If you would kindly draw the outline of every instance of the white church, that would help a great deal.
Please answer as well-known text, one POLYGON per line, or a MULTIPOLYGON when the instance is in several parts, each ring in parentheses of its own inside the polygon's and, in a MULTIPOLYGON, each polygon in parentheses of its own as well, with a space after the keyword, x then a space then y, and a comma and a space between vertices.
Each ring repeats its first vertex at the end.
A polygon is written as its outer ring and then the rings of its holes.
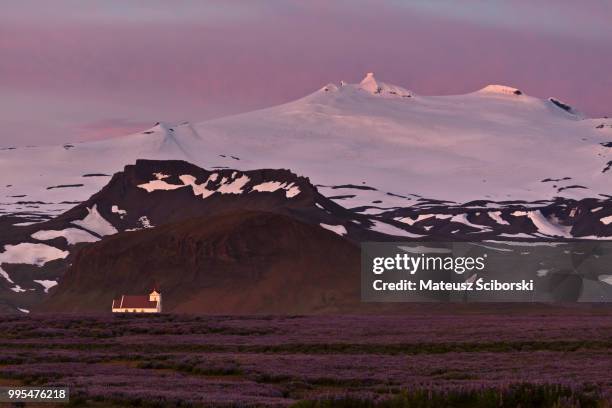
POLYGON ((113 313, 162 313, 162 297, 160 292, 155 287, 149 295, 122 295, 118 299, 113 299, 112 308, 113 313))

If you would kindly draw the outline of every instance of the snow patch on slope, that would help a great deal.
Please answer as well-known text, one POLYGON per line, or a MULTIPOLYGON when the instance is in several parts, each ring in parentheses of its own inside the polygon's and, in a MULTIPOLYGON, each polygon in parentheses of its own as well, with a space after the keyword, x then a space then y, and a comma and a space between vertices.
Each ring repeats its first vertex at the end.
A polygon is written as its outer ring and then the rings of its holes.
POLYGON ((53 280, 35 280, 33 281, 43 286, 45 294, 46 293, 48 293, 49 289, 50 289, 58 284, 58 282, 53 280))
POLYGON ((572 236, 570 232, 572 227, 568 226, 564 226, 557 223, 554 223, 547 219, 541 212, 542 211, 536 210, 538 211, 531 211, 528 213, 528 217, 533 223, 536 227, 540 233, 550 236, 554 236, 567 238, 571 238, 572 236))
POLYGON ((127 213, 127 211, 119 208, 118 205, 113 205, 111 208, 111 212, 115 214, 118 214, 122 219, 127 213))
POLYGON ((266 192, 273 192, 282 189, 286 191, 286 197, 291 198, 299 194, 300 190, 298 186, 295 186, 293 182, 289 183, 276 181, 269 181, 254 186, 251 191, 266 192))
POLYGON ((424 236, 422 235, 416 234, 409 232, 397 227, 387 223, 377 220, 371 220, 374 225, 368 229, 381 233, 388 235, 409 237, 414 238, 419 238, 424 236))
POLYGON ((612 216, 608 216, 608 217, 601 218, 600 221, 605 225, 610 225, 608 224, 612 223, 612 216))
POLYGON ((2 277, 9 283, 14 284, 14 283, 7 272, 5 271, 0 267, 0 277, 2 277))
POLYGON ((174 190, 180 188, 185 187, 185 185, 179 185, 171 184, 167 182, 162 179, 156 179, 139 185, 137 186, 143 189, 150 193, 154 191, 162 190, 165 191, 174 190))
POLYGON ((146 229, 154 228, 154 227, 150 221, 147 216, 141 216, 138 220, 143 228, 146 229))
MULTIPOLYGON (((185 174, 178 177, 183 184, 171 184, 160 178, 160 175, 166 178, 170 176, 160 173, 154 173, 156 179, 137 186, 150 192, 158 190, 173 190, 188 186, 192 188, 194 195, 199 196, 204 199, 216 193, 225 194, 241 194, 245 192, 245 187, 251 179, 245 174, 240 175, 236 170, 228 177, 224 177, 220 180, 219 185, 215 187, 214 184, 219 178, 219 173, 212 173, 205 182, 198 184, 194 175, 185 174)), ((283 189, 287 198, 292 198, 300 194, 300 188, 293 182, 289 183, 276 181, 267 181, 252 187, 250 191, 265 192, 272 192, 283 189)))
POLYGON ((242 194, 244 186, 251 180, 248 176, 244 175, 238 178, 233 179, 235 176, 235 172, 232 176, 232 180, 227 180, 229 181, 222 182, 217 191, 222 194, 242 194))
POLYGON ((534 236, 526 233, 517 233, 513 234, 507 233, 503 233, 499 234, 500 237, 517 238, 534 238, 534 236))
POLYGON ((510 223, 502 218, 502 214, 501 211, 490 211, 492 212, 488 212, 489 217, 499 224, 502 225, 510 225, 510 223))
POLYGON ((219 174, 213 173, 209 177, 204 183, 198 184, 196 182, 196 177, 189 175, 182 175, 178 177, 184 184, 192 187, 193 192, 195 196, 199 196, 204 199, 215 193, 215 190, 209 190, 207 187, 210 182, 214 182, 217 178, 219 174))
POLYGON ((612 285, 612 275, 599 275, 599 280, 605 283, 612 285))
POLYGON ((540 277, 546 277, 549 272, 549 270, 547 269, 540 269, 536 271, 537 276, 540 277))
POLYGON ((4 263, 15 264, 27 264, 41 266, 50 261, 58 259, 64 259, 69 255, 69 251, 63 251, 51 246, 45 244, 31 243, 22 243, 15 245, 4 245, 4 252, 0 252, 0 264, 4 263))
POLYGON ((475 224, 469 221, 467 217, 467 214, 463 213, 461 214, 453 215, 450 221, 453 222, 461 223, 470 227, 478 229, 482 231, 488 231, 492 229, 490 227, 476 224, 475 224))
POLYGON ((72 222, 73 224, 81 227, 85 229, 101 236, 117 234, 118 230, 109 222, 101 216, 97 209, 97 205, 95 205, 91 208, 87 208, 88 214, 83 220, 77 220, 72 222))
POLYGON ((432 218, 436 219, 440 219, 442 220, 452 218, 452 215, 444 214, 421 214, 419 215, 418 215, 416 219, 415 219, 411 217, 399 217, 395 219, 398 221, 404 223, 408 225, 412 225, 421 221, 432 218))
POLYGON ((99 239, 88 232, 77 228, 68 228, 63 230, 43 230, 36 232, 31 235, 32 238, 43 241, 50 240, 60 237, 65 238, 69 245, 73 245, 82 242, 95 242, 99 240, 99 239))
POLYGON ((319 225, 323 228, 333 232, 341 236, 343 236, 347 234, 347 232, 346 228, 342 225, 330 225, 322 223, 319 225))
POLYGON ((159 172, 154 173, 152 174, 157 178, 155 179, 161 180, 165 179, 169 177, 169 175, 159 172))

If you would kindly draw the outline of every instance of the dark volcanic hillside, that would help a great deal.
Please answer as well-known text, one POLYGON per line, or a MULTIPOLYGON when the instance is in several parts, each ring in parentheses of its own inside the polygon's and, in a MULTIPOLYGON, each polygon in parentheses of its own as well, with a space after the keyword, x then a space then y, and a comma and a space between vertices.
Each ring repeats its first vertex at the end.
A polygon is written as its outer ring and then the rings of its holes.
MULTIPOLYGON (((380 195, 388 195, 366 184, 331 186, 314 186, 307 177, 299 176, 287 169, 263 169, 244 171, 222 168, 204 169, 184 161, 139 160, 118 173, 96 194, 55 218, 46 219, 33 212, 26 217, 0 214, 0 313, 20 311, 27 313, 53 291, 80 249, 116 234, 120 240, 128 232, 154 229, 196 218, 221 216, 230 212, 260 211, 289 217, 294 222, 302 222, 317 230, 328 230, 351 242, 415 240, 422 241, 528 241, 592 239, 606 239, 612 235, 612 198, 607 197, 574 200, 562 198, 535 202, 516 201, 496 202, 483 200, 460 204, 419 198, 413 205, 388 208, 377 208, 380 195), (350 207, 351 200, 362 202, 370 201, 371 205, 350 207)), ((326 244, 323 240, 319 245, 322 249, 326 244)))
POLYGON ((61 278, 79 249, 108 236, 122 232, 150 229, 196 217, 213 216, 233 211, 260 211, 285 215, 309 224, 318 229, 328 228, 354 242, 366 239, 385 239, 384 235, 368 229, 371 224, 368 217, 346 209, 320 194, 307 178, 298 176, 287 170, 260 169, 243 172, 229 169, 206 170, 183 161, 164 161, 138 160, 135 165, 127 165, 123 171, 115 174, 107 185, 87 200, 55 218, 45 221, 37 219, 24 223, 7 216, 0 216, 0 306, 0 313, 10 311, 28 312, 49 293, 61 278))
MULTIPOLYGON (((174 160, 165 161, 139 160, 133 165, 129 165, 121 172, 115 174, 107 185, 86 201, 48 222, 27 228, 32 231, 39 230, 43 226, 48 229, 61 229, 77 220, 82 220, 93 213, 89 225, 80 225, 89 231, 101 226, 92 224, 109 223, 115 230, 120 231, 148 228, 203 215, 212 215, 233 210, 249 210, 273 212, 286 214, 311 223, 327 222, 336 224, 358 219, 364 220, 368 217, 354 214, 321 195, 306 177, 300 177, 288 170, 278 169, 263 169, 242 172, 230 169, 206 170, 184 161, 174 160)), ((358 224, 352 223, 345 227, 359 239, 360 235, 358 224)), ((99 236, 112 235, 103 228, 97 228, 99 236)), ((0 240, 4 239, 0 232, 0 240)))
POLYGON ((88 246, 80 251, 55 292, 36 310, 48 312, 109 312, 113 296, 125 293, 146 293, 155 281, 162 290, 165 311, 196 313, 300 313, 335 312, 357 309, 359 302, 359 248, 347 240, 321 228, 304 223, 283 215, 251 211, 241 211, 212 217, 196 218, 141 231, 120 233, 88 246))

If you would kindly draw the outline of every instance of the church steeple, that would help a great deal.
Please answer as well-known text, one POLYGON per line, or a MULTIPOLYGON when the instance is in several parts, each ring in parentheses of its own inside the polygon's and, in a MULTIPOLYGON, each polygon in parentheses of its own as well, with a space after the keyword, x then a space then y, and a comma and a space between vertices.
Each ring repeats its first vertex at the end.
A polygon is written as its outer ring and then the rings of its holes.
POLYGON ((156 282, 153 286, 153 290, 152 291, 149 295, 149 300, 152 302, 157 302, 159 306, 160 304, 161 306, 161 292, 158 287, 157 283, 156 282))

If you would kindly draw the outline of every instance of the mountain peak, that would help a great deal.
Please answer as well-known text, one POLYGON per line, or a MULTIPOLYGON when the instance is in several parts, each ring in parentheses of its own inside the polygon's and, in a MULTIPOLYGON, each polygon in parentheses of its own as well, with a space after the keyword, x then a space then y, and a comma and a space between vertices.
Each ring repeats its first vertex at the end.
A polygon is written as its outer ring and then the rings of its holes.
POLYGON ((342 93, 347 92, 351 93, 355 91, 366 92, 369 94, 373 95, 389 97, 396 97, 408 98, 414 96, 412 92, 402 87, 380 81, 376 79, 373 72, 368 72, 362 80, 358 83, 348 83, 344 81, 340 81, 339 85, 330 83, 322 87, 316 94, 322 92, 326 92, 334 94, 338 91, 342 93))
POLYGON ((374 76, 374 72, 368 72, 366 75, 359 84, 361 89, 368 91, 372 93, 380 93, 381 88, 378 83, 374 76))
POLYGON ((172 124, 165 122, 156 122, 151 128, 147 129, 142 132, 144 134, 150 134, 159 133, 166 134, 170 132, 170 131, 174 131, 173 126, 172 124))
POLYGON ((394 85, 385 83, 377 80, 375 77, 373 72, 368 72, 362 80, 357 86, 357 88, 372 94, 377 95, 382 95, 400 97, 411 97, 412 93, 404 88, 394 85))
POLYGON ((522 91, 516 88, 510 86, 497 84, 490 84, 477 91, 479 93, 497 94, 506 95, 514 95, 518 96, 523 95, 522 91))

